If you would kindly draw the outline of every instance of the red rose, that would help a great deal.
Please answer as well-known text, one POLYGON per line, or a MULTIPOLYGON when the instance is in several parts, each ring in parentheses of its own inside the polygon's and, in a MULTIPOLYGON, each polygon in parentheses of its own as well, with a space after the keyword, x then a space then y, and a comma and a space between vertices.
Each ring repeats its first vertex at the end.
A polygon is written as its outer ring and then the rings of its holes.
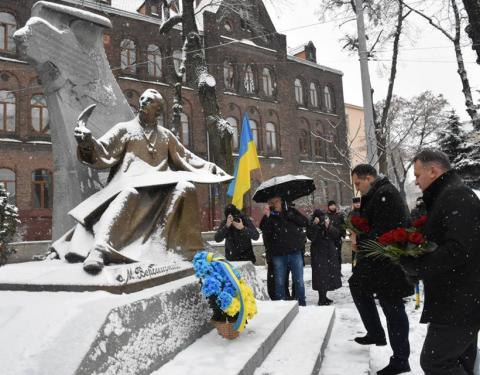
POLYGON ((403 243, 408 241, 408 234, 405 228, 399 228, 393 231, 392 230, 392 235, 395 242, 403 243))
POLYGON ((381 245, 385 246, 391 244, 395 242, 392 231, 389 231, 380 236, 377 240, 381 245))
POLYGON ((351 219, 351 224, 355 227, 359 229, 361 231, 365 233, 368 233, 370 230, 369 224, 367 219, 360 216, 353 216, 351 219))
POLYGON ((419 228, 425 225, 425 224, 428 219, 426 215, 424 215, 414 221, 413 225, 415 228, 419 228))
POLYGON ((408 241, 416 245, 419 245, 425 242, 425 240, 423 234, 419 232, 413 232, 408 235, 408 241))

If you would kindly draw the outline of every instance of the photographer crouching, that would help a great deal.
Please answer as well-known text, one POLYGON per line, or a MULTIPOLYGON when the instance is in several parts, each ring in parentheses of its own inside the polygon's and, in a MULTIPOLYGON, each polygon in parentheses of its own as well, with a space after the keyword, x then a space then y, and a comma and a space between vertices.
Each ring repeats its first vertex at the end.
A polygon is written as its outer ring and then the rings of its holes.
POLYGON ((259 237, 259 233, 249 218, 238 210, 234 204, 228 204, 225 209, 225 218, 222 222, 214 237, 216 242, 220 242, 225 240, 225 256, 228 261, 250 261, 254 263, 257 261, 253 251, 252 240, 257 240, 259 237))

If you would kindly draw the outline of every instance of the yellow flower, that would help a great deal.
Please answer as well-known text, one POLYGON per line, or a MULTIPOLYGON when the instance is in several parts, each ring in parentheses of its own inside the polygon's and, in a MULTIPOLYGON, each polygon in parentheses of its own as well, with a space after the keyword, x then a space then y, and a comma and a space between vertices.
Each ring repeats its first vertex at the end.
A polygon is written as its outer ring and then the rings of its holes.
POLYGON ((231 303, 225 311, 226 314, 233 317, 234 316, 239 312, 240 308, 240 302, 237 296, 236 298, 233 298, 231 303))

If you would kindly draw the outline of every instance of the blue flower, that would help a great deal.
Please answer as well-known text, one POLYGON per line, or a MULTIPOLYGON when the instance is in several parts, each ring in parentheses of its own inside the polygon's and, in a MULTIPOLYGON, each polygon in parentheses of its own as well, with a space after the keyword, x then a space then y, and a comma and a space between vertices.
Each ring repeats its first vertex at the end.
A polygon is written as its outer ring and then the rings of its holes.
POLYGON ((208 262, 204 261, 200 262, 194 263, 194 268, 196 276, 200 278, 204 278, 209 275, 213 273, 213 270, 211 266, 208 262))
POLYGON ((202 289, 203 294, 207 297, 211 297, 210 296, 219 294, 221 291, 221 285, 219 281, 213 277, 207 277, 204 282, 202 289))
POLYGON ((193 263, 204 261, 206 261, 207 255, 208 257, 208 252, 204 251, 201 251, 196 253, 193 259, 193 263))
POLYGON ((219 306, 222 310, 224 310, 228 308, 232 302, 232 296, 229 294, 225 292, 221 292, 216 301, 219 306))

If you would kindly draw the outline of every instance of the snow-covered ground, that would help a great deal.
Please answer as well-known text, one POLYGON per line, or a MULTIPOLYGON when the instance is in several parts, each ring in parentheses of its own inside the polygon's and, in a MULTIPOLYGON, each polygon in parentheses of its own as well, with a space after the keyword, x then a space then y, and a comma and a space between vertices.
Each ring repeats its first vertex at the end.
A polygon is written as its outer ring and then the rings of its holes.
MULTIPOLYGON (((342 288, 327 294, 333 300, 336 311, 335 321, 327 347, 325 351, 325 355, 319 375, 374 374, 388 364, 392 352, 389 345, 381 347, 359 345, 353 341, 354 337, 363 336, 366 332, 354 305, 349 290, 347 281, 351 274, 351 264, 342 264, 342 288)), ((410 365, 412 370, 410 374, 419 375, 423 374, 419 364, 419 359, 427 328, 425 324, 419 324, 422 307, 415 311, 415 299, 412 295, 408 300, 406 307, 410 323, 410 333, 409 337, 411 348, 410 365)), ((311 288, 311 269, 308 265, 304 271, 305 284, 306 288, 307 305, 316 305, 318 301, 318 293, 311 288)), ((256 267, 264 280, 266 278, 266 267, 256 267)), ((385 318, 379 305, 378 308, 386 332, 385 318)), ((477 357, 477 375, 479 365, 477 357)))

